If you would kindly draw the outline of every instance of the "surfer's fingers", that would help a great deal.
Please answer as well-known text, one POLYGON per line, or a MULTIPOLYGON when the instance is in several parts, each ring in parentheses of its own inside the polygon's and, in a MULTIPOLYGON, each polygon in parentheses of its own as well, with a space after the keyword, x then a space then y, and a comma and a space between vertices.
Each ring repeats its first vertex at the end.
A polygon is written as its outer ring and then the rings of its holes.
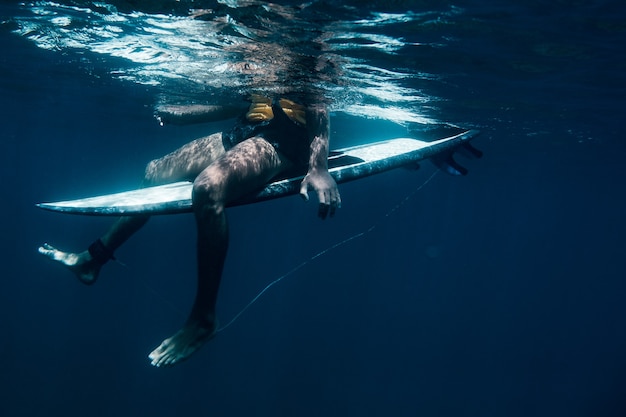
POLYGON ((330 205, 326 204, 321 204, 320 202, 319 206, 318 215, 321 219, 326 219, 328 216, 330 209, 330 205))
POLYGON ((328 191, 319 191, 318 193, 319 205, 318 216, 323 219, 324 219, 328 216, 329 212, 331 209, 330 199, 330 195, 328 191))
POLYGON ((338 189, 336 188, 334 188, 331 193, 331 201, 338 207, 336 208, 341 208, 341 196, 338 189))
POLYGON ((341 208, 341 200, 339 192, 336 189, 331 192, 330 209, 330 217, 333 217, 335 213, 338 208, 341 208))

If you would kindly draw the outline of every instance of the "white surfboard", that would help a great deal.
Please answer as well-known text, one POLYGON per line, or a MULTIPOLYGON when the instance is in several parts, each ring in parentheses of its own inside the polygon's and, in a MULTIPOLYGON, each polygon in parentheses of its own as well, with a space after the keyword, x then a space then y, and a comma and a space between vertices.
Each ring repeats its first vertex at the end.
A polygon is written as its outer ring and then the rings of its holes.
MULTIPOLYGON (((469 141, 479 133, 475 130, 468 130, 454 135, 430 142, 409 138, 397 138, 333 151, 329 156, 329 171, 337 183, 341 183, 369 176, 403 166, 410 165, 424 159, 430 158, 442 168, 454 174, 465 174, 464 169, 456 164, 451 158, 452 152, 463 146, 478 157, 480 152, 469 146, 469 141)), ((105 215, 172 214, 192 211, 192 183, 186 181, 118 193, 67 201, 36 204, 43 209, 65 213, 89 215, 105 215)), ((304 175, 296 175, 291 177, 278 179, 258 192, 232 204, 230 206, 252 203, 297 194, 304 175)))

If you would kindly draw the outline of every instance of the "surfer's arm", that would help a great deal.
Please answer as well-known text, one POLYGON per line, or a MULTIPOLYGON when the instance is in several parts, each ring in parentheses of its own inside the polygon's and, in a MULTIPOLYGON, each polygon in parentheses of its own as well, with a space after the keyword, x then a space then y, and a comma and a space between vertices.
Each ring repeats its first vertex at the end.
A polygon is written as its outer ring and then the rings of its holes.
POLYGON ((328 171, 329 139, 329 128, 328 113, 326 108, 315 108, 307 110, 307 126, 311 139, 308 171, 303 180, 301 186, 300 193, 305 200, 308 200, 308 191, 310 186, 316 192, 319 200, 319 211, 318 213, 321 218, 326 218, 329 213, 332 217, 336 209, 341 206, 341 200, 337 185, 335 181, 328 171))
POLYGON ((238 116, 245 110, 245 107, 230 105, 161 105, 155 108, 155 116, 161 125, 166 124, 171 124, 182 125, 198 123, 212 122, 224 120, 238 116))

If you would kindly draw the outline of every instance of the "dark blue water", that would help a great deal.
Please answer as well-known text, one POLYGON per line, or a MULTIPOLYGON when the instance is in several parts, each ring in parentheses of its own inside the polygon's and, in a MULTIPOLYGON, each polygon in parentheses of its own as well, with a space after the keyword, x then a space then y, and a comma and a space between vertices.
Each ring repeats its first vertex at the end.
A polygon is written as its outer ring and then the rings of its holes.
MULTIPOLYGON (((406 42, 399 50, 380 52, 361 39, 340 55, 380 68, 402 70, 413 77, 382 79, 384 93, 400 87, 398 96, 386 97, 365 91, 354 74, 335 107, 364 102, 380 109, 411 94, 425 99, 400 102, 393 115, 404 109, 428 120, 482 129, 474 144, 486 154, 481 160, 458 159, 471 171, 463 178, 439 175, 397 208, 393 209, 426 181, 435 168, 426 162, 418 172, 400 170, 341 186, 343 207, 334 220, 318 221, 314 206, 293 198, 230 210, 231 244, 218 309, 223 322, 232 317, 265 285, 317 253, 376 224, 375 230, 318 258, 268 291, 245 315, 186 362, 168 370, 151 368, 146 355, 183 323, 194 292, 194 221, 188 215, 156 217, 116 254, 124 264, 108 264, 96 286, 82 287, 66 271, 37 254, 36 248, 45 241, 67 249, 82 249, 107 228, 108 219, 66 216, 37 210, 33 203, 131 188, 137 185, 145 162, 224 125, 159 126, 152 117, 154 106, 173 96, 194 101, 215 86, 197 87, 193 71, 174 81, 144 70, 152 64, 83 48, 79 51, 59 44, 48 50, 18 30, 30 8, 5 1, 0 8, 2 53, 0 57, 0 171, 2 180, 0 324, 0 414, 4 416, 175 416, 194 415, 245 416, 622 416, 626 414, 626 257, 626 203, 623 165, 626 155, 621 122, 626 94, 626 13, 619 1, 520 1, 508 2, 467 1, 443 6, 436 2, 366 4, 353 19, 371 19, 378 12, 401 14, 409 10, 423 17, 363 29, 406 42)), ((333 116, 333 145, 406 135, 407 129, 429 129, 412 121, 359 117, 359 108, 333 116)), ((348 19, 344 8, 321 8, 339 21, 348 19)), ((120 13, 131 13, 135 5, 117 1, 120 13)), ((70 26, 64 36, 90 25, 83 23, 70 26)))

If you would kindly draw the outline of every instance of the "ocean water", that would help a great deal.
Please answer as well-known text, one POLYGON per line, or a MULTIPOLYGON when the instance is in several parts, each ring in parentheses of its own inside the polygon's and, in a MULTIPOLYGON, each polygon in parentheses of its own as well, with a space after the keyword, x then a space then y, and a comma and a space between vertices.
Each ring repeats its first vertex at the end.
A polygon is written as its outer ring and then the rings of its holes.
POLYGON ((0 148, 2 181, 0 323, 0 412, 1 416, 417 416, 623 416, 626 412, 626 240, 624 164, 626 148, 621 132, 626 92, 626 10, 620 1, 580 0, 322 2, 265 4, 255 1, 130 1, 86 2, 66 0, 0 4, 0 148), (95 286, 83 287, 65 270, 38 255, 36 248, 45 241, 68 250, 81 250, 108 227, 110 219, 62 215, 38 210, 34 203, 130 189, 138 186, 145 163, 199 136, 226 128, 232 121, 183 126, 160 126, 153 114, 156 105, 238 101, 252 90, 277 95, 285 90, 317 93, 332 108, 332 148, 400 136, 429 134, 441 123, 483 131, 472 143, 485 153, 481 160, 457 159, 470 173, 463 177, 447 176, 425 161, 418 171, 398 170, 341 186, 343 206, 333 220, 317 220, 315 206, 296 197, 230 209, 231 243, 217 313, 225 323, 266 285, 306 261, 306 265, 270 289, 231 326, 185 362, 171 369, 153 369, 146 355, 183 324, 194 293, 194 219, 188 215, 156 217, 116 254, 121 263, 107 264, 95 286), (374 229, 311 260, 313 256, 367 230, 374 229))

